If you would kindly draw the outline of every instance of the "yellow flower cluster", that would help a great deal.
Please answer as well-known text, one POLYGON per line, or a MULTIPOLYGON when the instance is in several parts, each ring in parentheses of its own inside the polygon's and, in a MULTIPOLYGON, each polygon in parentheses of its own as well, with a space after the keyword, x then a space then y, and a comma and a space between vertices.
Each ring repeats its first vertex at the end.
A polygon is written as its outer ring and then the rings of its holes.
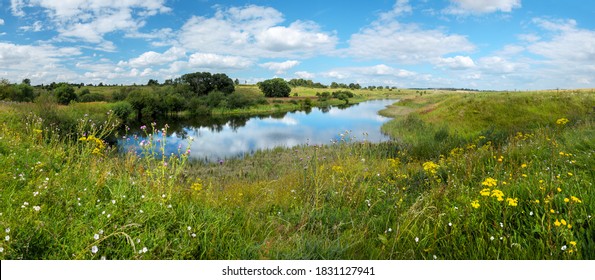
POLYGON ((562 126, 566 125, 569 121, 567 118, 561 118, 557 120, 556 123, 558 125, 562 126))
POLYGON ((523 134, 522 132, 517 132, 515 136, 515 139, 518 140, 526 140, 531 138, 535 135, 528 133, 523 134))
POLYGON ((497 185, 497 180, 493 178, 489 177, 485 179, 481 184, 488 187, 492 187, 497 185))
POLYGON ((397 158, 393 159, 391 158, 387 160, 391 169, 396 171, 396 170, 400 165, 400 159, 397 158))
POLYGON ((509 206, 511 206, 516 207, 518 204, 518 198, 507 198, 506 201, 507 201, 509 206))
POLYGON ((423 167, 424 171, 432 175, 435 175, 437 172, 437 170, 440 166, 435 163, 431 161, 429 161, 424 163, 423 162, 423 167))
POLYGON ((92 152, 92 154, 99 155, 101 155, 101 153, 105 148, 106 147, 104 141, 98 138, 93 135, 91 135, 87 137, 83 137, 79 138, 79 141, 92 143, 95 146, 92 152))
POLYGON ((475 200, 471 202, 471 206, 476 209, 480 207, 479 201, 477 200, 475 200))
POLYGON ((338 173, 343 173, 344 171, 343 167, 341 166, 334 165, 333 167, 332 165, 332 171, 338 173))
POLYGON ((191 189, 194 191, 199 192, 203 189, 203 185, 201 180, 202 179, 198 178, 195 183, 192 184, 191 189))

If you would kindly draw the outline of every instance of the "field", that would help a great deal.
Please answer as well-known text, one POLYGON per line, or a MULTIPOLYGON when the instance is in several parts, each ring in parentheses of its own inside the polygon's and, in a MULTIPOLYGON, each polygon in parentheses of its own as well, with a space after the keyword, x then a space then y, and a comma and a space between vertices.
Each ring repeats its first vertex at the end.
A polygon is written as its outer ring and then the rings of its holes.
MULTIPOLYGON (((5 233, 0 245, 0 259, 458 259, 595 259, 595 187, 595 129, 595 94, 593 90, 538 92, 465 92, 398 90, 369 91, 354 91, 362 99, 396 96, 402 100, 380 113, 395 118, 382 127, 395 141, 378 144, 352 142, 349 133, 338 143, 326 146, 307 146, 258 152, 248 158, 210 164, 189 161, 185 146, 173 157, 159 156, 165 140, 161 135, 168 127, 154 127, 147 122, 145 132, 153 138, 143 145, 143 155, 119 154, 103 140, 117 129, 117 123, 107 103, 59 105, 34 103, 0 103, 0 228, 5 233), (63 133, 68 126, 73 133, 63 133)), ((299 88, 296 99, 315 96, 316 90, 299 88)))

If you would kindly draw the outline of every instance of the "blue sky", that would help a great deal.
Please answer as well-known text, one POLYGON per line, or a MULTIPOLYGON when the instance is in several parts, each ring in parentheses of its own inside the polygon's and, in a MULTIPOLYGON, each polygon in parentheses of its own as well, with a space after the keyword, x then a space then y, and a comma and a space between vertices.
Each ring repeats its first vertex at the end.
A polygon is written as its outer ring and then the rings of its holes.
POLYGON ((144 84, 150 79, 163 80, 194 72, 224 73, 243 82, 253 83, 274 77, 311 79, 326 84, 333 82, 404 87, 447 87, 508 90, 567 88, 595 88, 595 2, 580 0, 385 0, 365 1, 311 0, 289 1, 255 0, 251 1, 169 0, 1 0, 0 5, 0 77, 16 83, 27 77, 35 84, 65 81, 75 83, 144 84))

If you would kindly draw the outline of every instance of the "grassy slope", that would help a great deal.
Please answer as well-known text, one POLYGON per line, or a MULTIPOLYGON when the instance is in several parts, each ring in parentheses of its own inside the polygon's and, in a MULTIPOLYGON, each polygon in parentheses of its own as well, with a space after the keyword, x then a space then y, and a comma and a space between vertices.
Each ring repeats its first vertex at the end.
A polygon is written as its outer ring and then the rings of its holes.
MULTIPOLYGON (((408 95, 403 105, 383 112, 399 116, 384 127, 385 131, 399 138, 398 142, 379 144, 350 144, 348 134, 343 142, 325 147, 300 147, 262 152, 244 160, 235 160, 215 165, 188 163, 184 155, 169 159, 155 158, 150 152, 159 148, 160 131, 147 131, 156 137, 143 159, 134 155, 118 156, 95 140, 66 140, 57 136, 37 118, 26 116, 29 111, 43 112, 24 104, 0 104, 0 111, 0 213, 0 227, 9 237, 2 242, 1 259, 97 259, 102 257, 120 259, 507 259, 595 259, 595 230, 592 217, 595 208, 593 104, 593 93, 454 94, 450 93, 433 93, 422 96, 408 95), (501 190, 503 202, 495 196, 481 196, 484 189, 491 195, 501 190), (571 120, 566 125, 556 125, 556 120, 565 117, 571 120), (489 187, 489 177, 497 181, 489 187)), ((79 121, 79 134, 90 131, 87 136, 109 131, 111 126, 100 126, 108 117, 97 116, 102 122, 94 126, 79 121)))

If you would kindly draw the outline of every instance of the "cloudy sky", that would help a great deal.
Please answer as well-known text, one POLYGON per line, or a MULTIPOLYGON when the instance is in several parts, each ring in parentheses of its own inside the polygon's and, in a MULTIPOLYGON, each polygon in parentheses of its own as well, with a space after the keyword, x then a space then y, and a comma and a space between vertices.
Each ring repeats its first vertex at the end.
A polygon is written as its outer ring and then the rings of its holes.
POLYGON ((355 82, 365 85, 384 85, 402 87, 452 87, 515 90, 561 88, 595 88, 595 1, 580 0, 379 0, 367 1, 337 0, 255 0, 249 1, 167 0, 0 0, 0 77, 16 83, 27 77, 35 84, 64 81, 73 83, 144 84, 150 79, 164 80, 193 72, 225 73, 243 82, 252 83, 273 77, 310 79, 327 84, 333 81, 347 83, 355 82))

